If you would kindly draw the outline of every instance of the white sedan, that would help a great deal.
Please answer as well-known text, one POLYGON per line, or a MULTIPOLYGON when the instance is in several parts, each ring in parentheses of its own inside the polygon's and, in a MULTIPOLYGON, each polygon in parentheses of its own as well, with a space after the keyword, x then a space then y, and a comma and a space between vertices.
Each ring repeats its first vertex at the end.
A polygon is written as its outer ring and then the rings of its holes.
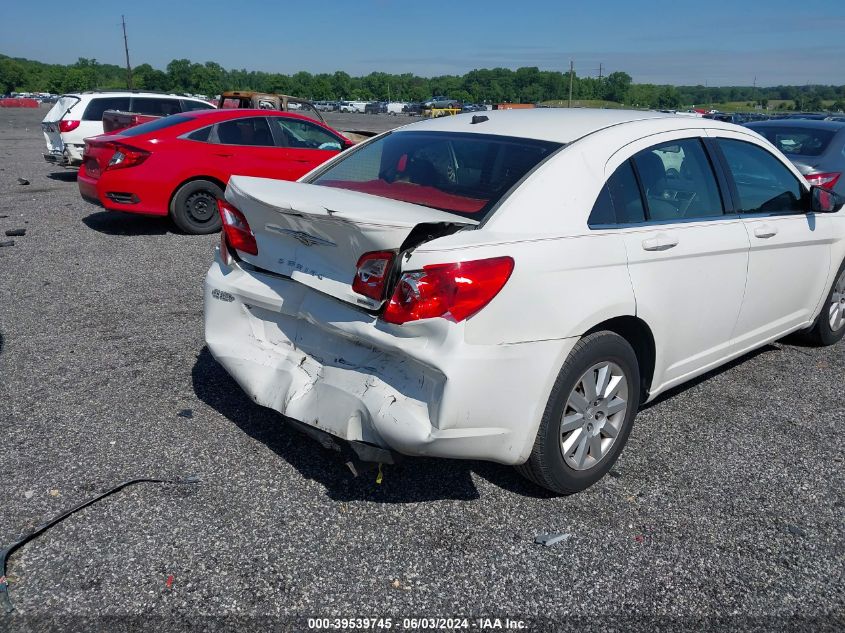
POLYGON ((416 123, 382 135, 337 156, 296 183, 234 175, 219 206, 224 227, 222 243, 205 281, 205 331, 209 351, 257 403, 277 410, 327 442, 347 443, 364 459, 388 462, 395 453, 486 460, 515 465, 534 482, 560 493, 579 492, 606 474, 622 450, 640 406, 664 391, 797 330, 818 344, 833 345, 845 335, 845 220, 841 197, 808 185, 791 163, 754 131, 716 121, 649 112, 538 109, 468 114, 416 123))

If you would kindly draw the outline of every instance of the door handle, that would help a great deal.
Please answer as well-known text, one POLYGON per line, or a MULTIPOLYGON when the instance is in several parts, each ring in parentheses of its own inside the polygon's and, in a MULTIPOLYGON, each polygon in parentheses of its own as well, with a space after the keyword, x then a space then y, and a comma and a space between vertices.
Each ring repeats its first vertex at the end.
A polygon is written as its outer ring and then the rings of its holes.
POLYGON ((216 156, 226 158, 232 157, 234 155, 231 153, 215 153, 216 156))
POLYGON ((650 251, 664 251, 673 248, 679 244, 679 241, 677 237, 663 233, 660 233, 654 237, 643 240, 642 245, 643 250, 650 251))
POLYGON ((759 226, 754 229, 754 234, 757 238, 766 239, 770 238, 778 234, 778 229, 769 225, 764 224, 764 225, 759 226))

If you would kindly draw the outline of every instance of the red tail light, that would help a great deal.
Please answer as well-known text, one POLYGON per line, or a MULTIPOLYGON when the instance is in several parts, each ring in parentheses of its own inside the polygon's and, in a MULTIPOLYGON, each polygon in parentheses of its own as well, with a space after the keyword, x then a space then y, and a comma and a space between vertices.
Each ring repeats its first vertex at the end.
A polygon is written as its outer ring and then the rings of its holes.
POLYGON ((806 180, 812 185, 824 187, 829 189, 834 187, 842 174, 838 172, 829 172, 827 173, 818 173, 805 175, 806 180))
POLYGON ((112 156, 106 168, 107 170, 120 169, 139 165, 143 162, 150 156, 150 152, 122 144, 114 143, 115 152, 112 156))
POLYGON ((63 120, 65 119, 59 121, 59 130, 63 133, 72 131, 76 129, 80 124, 80 120, 63 120))
POLYGON ((217 206, 221 216, 223 231, 227 246, 252 255, 258 255, 258 249, 256 239, 244 215, 236 208, 224 200, 217 199, 217 206))
POLYGON ((365 296, 379 301, 384 298, 385 289, 395 253, 391 251, 367 252, 358 259, 356 274, 352 286, 354 291, 365 296))
POLYGON ((397 324, 427 318, 451 316, 455 321, 461 321, 475 314, 488 304, 501 290, 511 275, 514 265, 513 259, 509 257, 496 258, 457 263, 425 266, 422 271, 409 272, 403 274, 383 315, 385 321, 397 324))

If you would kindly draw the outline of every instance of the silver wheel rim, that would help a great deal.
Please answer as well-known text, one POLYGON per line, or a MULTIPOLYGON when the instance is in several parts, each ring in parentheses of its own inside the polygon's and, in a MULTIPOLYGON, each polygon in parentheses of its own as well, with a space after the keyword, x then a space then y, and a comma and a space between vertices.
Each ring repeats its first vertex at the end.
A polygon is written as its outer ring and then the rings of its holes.
POLYGON ((840 275, 835 284, 833 290, 829 313, 829 322, 832 331, 836 332, 845 327, 845 270, 840 275))
POLYGON ((628 410, 629 396, 628 380, 621 368, 613 362, 602 362, 596 364, 581 376, 567 399, 560 425, 560 450, 567 465, 575 470, 588 470, 598 465, 611 450, 621 430, 628 410))

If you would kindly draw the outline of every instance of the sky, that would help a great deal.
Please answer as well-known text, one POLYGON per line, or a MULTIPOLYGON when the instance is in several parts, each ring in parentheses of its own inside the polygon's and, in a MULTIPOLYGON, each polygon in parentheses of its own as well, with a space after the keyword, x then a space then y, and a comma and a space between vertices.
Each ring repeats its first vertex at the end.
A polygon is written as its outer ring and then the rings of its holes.
POLYGON ((98 0, 74 2, 8 0, 0 13, 0 53, 52 63, 72 63, 79 57, 94 58, 103 63, 124 64, 120 11, 125 12, 132 65, 145 62, 162 69, 173 58, 187 58, 195 62, 216 61, 224 67, 291 74, 303 70, 313 73, 343 71, 355 76, 377 71, 422 75, 461 74, 476 68, 536 66, 543 70, 567 70, 571 59, 579 76, 598 76, 600 64, 603 74, 625 70, 639 83, 668 83, 678 85, 743 85, 816 84, 845 84, 845 1, 709 0, 568 2, 539 0, 458 0, 448 1, 370 0, 295 0, 286 2, 145 0, 128 4, 98 0))

